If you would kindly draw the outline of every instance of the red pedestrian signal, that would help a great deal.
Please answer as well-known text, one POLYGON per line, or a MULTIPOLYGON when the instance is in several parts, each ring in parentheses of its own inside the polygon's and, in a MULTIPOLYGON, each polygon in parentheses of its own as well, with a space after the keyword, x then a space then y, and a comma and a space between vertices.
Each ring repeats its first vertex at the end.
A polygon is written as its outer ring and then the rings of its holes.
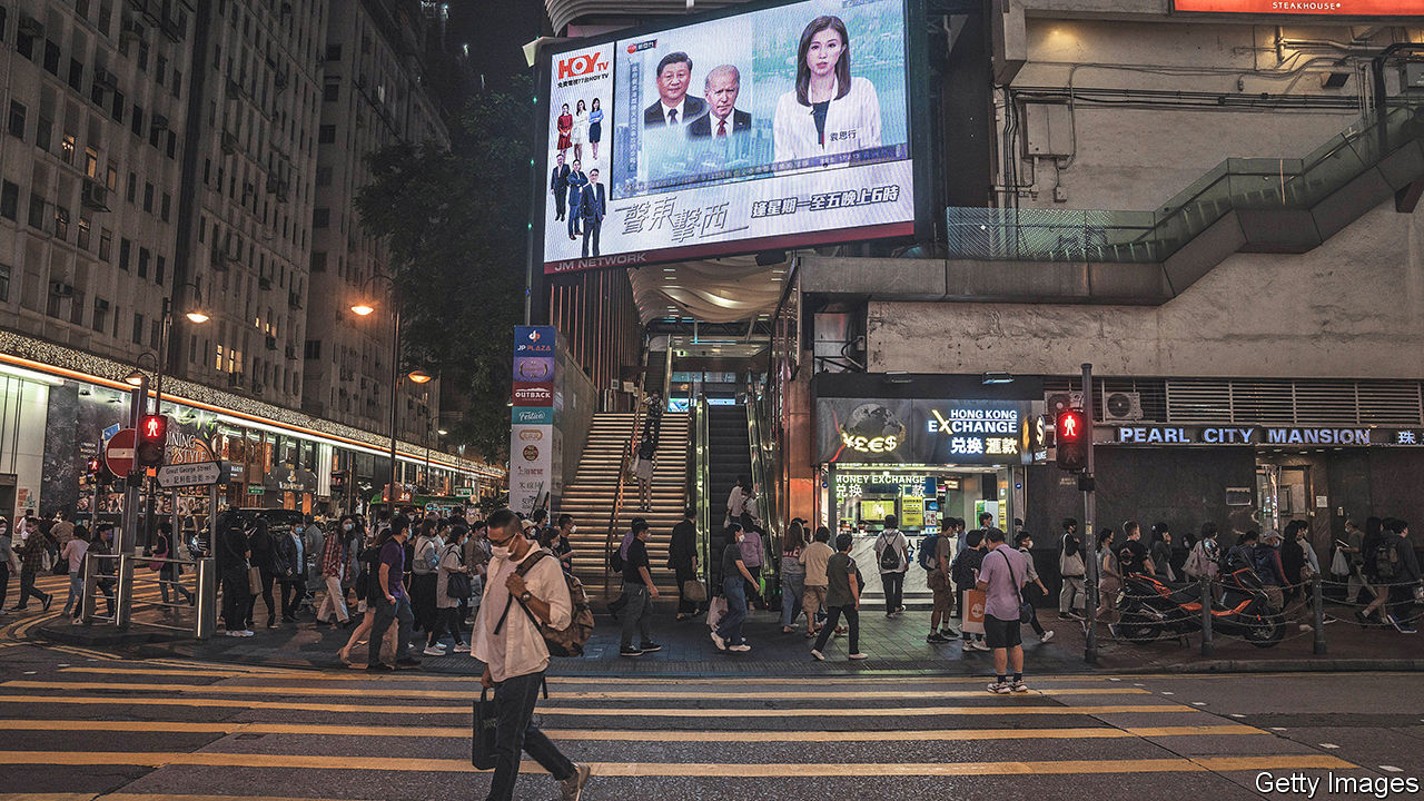
POLYGON ((1089 447, 1086 415, 1079 409, 1066 409, 1058 413, 1055 424, 1056 463, 1060 469, 1071 472, 1080 472, 1087 468, 1087 448, 1089 447))
POLYGON ((142 416, 139 422, 135 457, 137 465, 141 467, 158 467, 164 464, 167 439, 168 418, 163 415, 151 414, 142 416))

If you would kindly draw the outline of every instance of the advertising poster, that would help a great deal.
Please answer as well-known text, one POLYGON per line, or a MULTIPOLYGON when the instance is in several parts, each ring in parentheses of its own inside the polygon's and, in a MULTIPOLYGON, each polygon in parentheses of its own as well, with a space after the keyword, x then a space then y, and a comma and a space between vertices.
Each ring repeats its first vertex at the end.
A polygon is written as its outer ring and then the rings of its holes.
POLYGON ((1424 16, 1424 0, 1174 0, 1174 10, 1180 12, 1261 14, 1280 15, 1351 16, 1424 16))
POLYGON ((554 433, 554 406, 556 331, 552 326, 515 326, 513 360, 514 383, 512 393, 509 481, 510 494, 509 509, 527 514, 546 506, 550 494, 558 490, 555 472, 557 446, 554 433))
POLYGON ((904 0, 808 0, 552 54, 548 140, 544 158, 548 185, 543 239, 546 274, 913 234, 914 204, 909 128, 904 0))
POLYGON ((898 400, 839 398, 819 398, 816 413, 818 463, 968 465, 1001 465, 1032 464, 1038 450, 1034 432, 1041 420, 1032 414, 1032 402, 996 400, 898 400))

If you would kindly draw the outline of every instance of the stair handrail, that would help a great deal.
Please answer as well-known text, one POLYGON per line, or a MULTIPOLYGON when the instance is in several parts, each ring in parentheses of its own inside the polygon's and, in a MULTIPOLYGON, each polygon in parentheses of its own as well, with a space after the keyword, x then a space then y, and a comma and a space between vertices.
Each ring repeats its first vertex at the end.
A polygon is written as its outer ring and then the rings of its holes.
POLYGON ((605 564, 604 589, 605 597, 611 596, 612 591, 610 580, 613 576, 612 553, 617 521, 621 513, 626 487, 626 475, 629 468, 631 459, 636 450, 643 418, 644 405, 642 401, 646 375, 645 370, 637 385, 637 396, 634 406, 634 417, 631 437, 621 451, 615 494, 606 532, 604 560, 605 564))
POLYGON ((764 569, 771 568, 768 580, 779 576, 779 558, 782 539, 782 522, 779 517, 774 499, 773 481, 763 456, 766 444, 762 438, 760 406, 761 401, 754 383, 748 382, 747 388, 746 409, 751 468, 754 486, 759 487, 756 496, 756 505, 763 528, 768 536, 767 550, 775 556, 764 560, 764 569))

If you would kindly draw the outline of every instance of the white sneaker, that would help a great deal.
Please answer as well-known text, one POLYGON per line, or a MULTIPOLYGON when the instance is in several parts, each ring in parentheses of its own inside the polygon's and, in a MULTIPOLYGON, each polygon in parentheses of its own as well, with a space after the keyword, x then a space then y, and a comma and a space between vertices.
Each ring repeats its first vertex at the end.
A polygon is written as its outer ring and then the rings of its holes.
POLYGON ((453 648, 454 653, 470 653, 471 647, 467 644, 459 644, 453 648))
POLYGON ((810 652, 813 658, 819 661, 825 661, 825 656, 821 651, 813 648, 810 652))
POLYGON ((990 683, 987 687, 988 691, 995 694, 1009 694, 1012 690, 1011 685, 1007 682, 1000 682, 996 681, 990 683))
POLYGON ((985 644, 985 642, 981 640, 972 640, 967 647, 972 650, 983 652, 990 652, 992 649, 985 644))
POLYGON ((734 652, 743 653, 748 652, 752 650, 750 645, 743 643, 741 644, 728 646, 727 650, 734 652))
POLYGON ((226 630, 226 636, 230 637, 239 638, 244 636, 243 632, 239 630, 226 630))
POLYGON ((1029 689, 1024 681, 1020 680, 1011 683, 1010 688, 1013 693, 1025 693, 1029 692, 1029 689))
POLYGON ((435 647, 427 647, 422 650, 424 655, 433 657, 444 656, 445 652, 443 648, 435 647))
POLYGON ((711 638, 716 648, 720 651, 726 651, 729 649, 724 640, 715 630, 711 632, 711 638))
POLYGON ((867 659, 868 655, 860 652, 856 652, 849 655, 849 659, 855 661, 861 661, 867 659))
POLYGON ((249 629, 245 629, 238 633, 240 637, 249 638, 255 636, 255 632, 249 629))
POLYGON ((1052 640, 1054 636, 1055 632, 1052 630, 1046 630, 1040 639, 1040 643, 1046 643, 1052 640))

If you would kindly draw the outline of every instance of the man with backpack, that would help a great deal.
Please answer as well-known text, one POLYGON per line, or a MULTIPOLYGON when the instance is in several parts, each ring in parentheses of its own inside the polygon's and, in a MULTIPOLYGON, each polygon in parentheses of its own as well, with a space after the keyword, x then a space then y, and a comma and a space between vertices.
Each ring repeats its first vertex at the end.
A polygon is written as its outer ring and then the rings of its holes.
POLYGON ((1085 565, 1081 540, 1078 536, 1078 521, 1073 518, 1065 518, 1062 523, 1063 533, 1060 544, 1059 567, 1062 580, 1059 602, 1059 619, 1083 619, 1083 610, 1086 602, 1085 581, 1085 565))
POLYGON ((877 557, 885 600, 887 618, 899 616, 903 611, 903 590, 905 575, 908 569, 908 546, 905 538, 898 528, 898 521, 895 515, 887 515, 884 520, 884 528, 877 538, 874 547, 877 557))
POLYGON ((932 533, 923 537, 919 552, 919 563, 928 573, 927 582, 933 596, 930 633, 925 642, 932 644, 950 643, 956 634, 949 623, 953 610, 953 591, 949 580, 950 540, 948 536, 932 533))
POLYGON ((488 801, 512 801, 520 767, 521 753, 527 753, 559 782, 562 800, 578 801, 590 774, 589 767, 573 764, 533 723, 533 715, 550 657, 543 629, 565 630, 575 623, 572 594, 557 560, 539 558, 546 554, 523 535, 517 516, 508 509, 500 509, 489 518, 489 537, 492 553, 483 603, 487 613, 477 616, 472 639, 472 655, 485 664, 481 685, 495 690, 496 723, 494 772, 488 801))
POLYGON ((1417 630, 1408 618, 1408 609, 1415 600, 1414 593, 1421 580, 1421 571, 1413 547, 1407 542, 1408 524, 1403 520, 1391 518, 1383 521, 1383 533, 1379 545, 1375 551, 1375 571, 1381 584, 1386 586, 1389 600, 1384 618, 1401 634, 1415 634, 1417 630))

